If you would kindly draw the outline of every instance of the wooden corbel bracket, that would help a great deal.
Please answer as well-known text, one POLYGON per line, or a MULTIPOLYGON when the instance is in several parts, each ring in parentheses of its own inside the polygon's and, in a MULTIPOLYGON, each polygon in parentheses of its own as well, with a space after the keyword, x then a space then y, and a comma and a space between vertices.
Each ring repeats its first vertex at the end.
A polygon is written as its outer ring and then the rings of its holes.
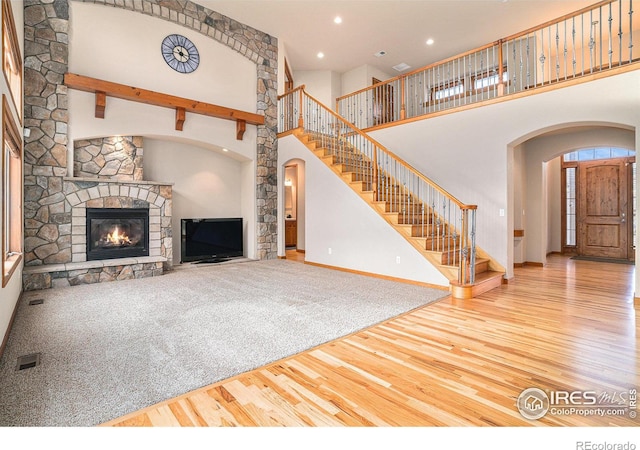
POLYGON ((244 120, 238 119, 236 122, 236 139, 241 141, 246 130, 246 121, 244 120))
POLYGON ((95 118, 105 118, 106 98, 106 92, 96 91, 95 94, 96 98, 95 99, 95 118))
POLYGON ((186 116, 186 112, 185 108, 179 107, 177 108, 176 109, 176 120, 175 129, 179 131, 182 131, 186 116))

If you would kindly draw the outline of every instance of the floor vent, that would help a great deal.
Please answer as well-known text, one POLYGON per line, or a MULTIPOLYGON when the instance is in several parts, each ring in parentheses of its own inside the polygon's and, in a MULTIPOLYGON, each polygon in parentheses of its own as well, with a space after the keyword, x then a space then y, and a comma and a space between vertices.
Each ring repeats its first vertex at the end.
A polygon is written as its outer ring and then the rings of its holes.
POLYGON ((29 301, 28 305, 32 306, 33 305, 39 305, 44 303, 44 299, 36 299, 29 301))
POLYGON ((19 371, 35 367, 40 364, 40 353, 35 353, 33 354, 25 355, 18 357, 16 371, 19 371))

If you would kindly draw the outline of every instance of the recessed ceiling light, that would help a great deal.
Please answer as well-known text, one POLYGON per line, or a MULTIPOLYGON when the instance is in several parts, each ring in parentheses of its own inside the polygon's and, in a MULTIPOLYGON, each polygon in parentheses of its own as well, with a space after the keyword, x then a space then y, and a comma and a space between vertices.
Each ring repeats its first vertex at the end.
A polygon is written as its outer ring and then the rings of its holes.
POLYGON ((223 152, 227 152, 230 151, 226 148, 223 148, 222 150, 223 152))
POLYGON ((337 24, 341 24, 342 22, 342 18, 340 16, 336 16, 334 19, 334 23, 337 24))
POLYGON ((379 51, 375 53, 374 54, 375 57, 380 57, 386 55, 386 51, 381 51, 383 50, 379 51))
POLYGON ((432 45, 434 44, 434 40, 431 38, 429 38, 426 42, 427 45, 432 45))
POLYGON ((319 52, 317 55, 318 58, 320 59, 324 58, 325 55, 323 54, 325 53, 319 52))

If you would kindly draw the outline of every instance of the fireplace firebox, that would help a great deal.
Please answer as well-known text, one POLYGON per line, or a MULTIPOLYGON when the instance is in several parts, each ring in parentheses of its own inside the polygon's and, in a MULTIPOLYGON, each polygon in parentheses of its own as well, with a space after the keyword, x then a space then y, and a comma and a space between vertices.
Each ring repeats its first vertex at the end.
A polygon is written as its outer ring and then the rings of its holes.
POLYGON ((86 208, 87 248, 87 260, 96 260, 143 256, 149 256, 149 209, 100 208, 86 208))

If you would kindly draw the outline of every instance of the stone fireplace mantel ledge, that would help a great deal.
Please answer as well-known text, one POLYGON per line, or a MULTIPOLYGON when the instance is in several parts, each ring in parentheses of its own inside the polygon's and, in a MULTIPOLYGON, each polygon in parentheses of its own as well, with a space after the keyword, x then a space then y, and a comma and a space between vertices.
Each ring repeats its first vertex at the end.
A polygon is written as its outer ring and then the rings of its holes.
POLYGON ((148 185, 171 186, 175 184, 174 182, 164 182, 148 181, 136 180, 116 179, 112 179, 84 177, 64 177, 63 179, 64 181, 77 182, 106 183, 123 184, 148 185))
POLYGON ((152 263, 162 262, 166 262, 168 258, 160 256, 146 256, 142 257, 123 258, 113 259, 109 259, 80 262, 75 262, 59 264, 53 264, 33 266, 25 266, 23 270, 23 274, 29 274, 48 273, 100 268, 107 267, 121 266, 152 263))

